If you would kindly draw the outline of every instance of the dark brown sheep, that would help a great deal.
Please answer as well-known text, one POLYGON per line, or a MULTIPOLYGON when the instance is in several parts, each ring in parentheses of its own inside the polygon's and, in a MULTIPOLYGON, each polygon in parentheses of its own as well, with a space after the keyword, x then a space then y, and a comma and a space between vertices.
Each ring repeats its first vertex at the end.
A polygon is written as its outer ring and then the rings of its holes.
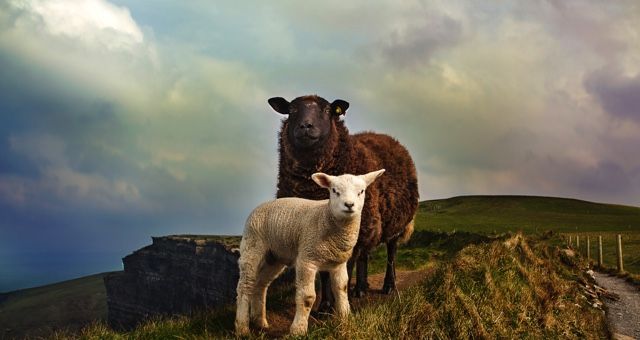
MULTIPOLYGON (((348 267, 350 278, 354 262, 357 263, 355 287, 353 293, 358 298, 368 290, 367 276, 367 263, 370 250, 382 242, 386 242, 388 259, 383 292, 388 293, 395 289, 395 257, 398 241, 408 239, 413 231, 413 219, 417 209, 419 195, 415 166, 407 150, 395 139, 387 135, 368 132, 350 135, 340 116, 344 115, 349 106, 346 101, 338 100, 331 103, 320 97, 314 95, 297 98, 290 103, 282 97, 269 98, 269 103, 275 111, 288 116, 282 122, 279 140, 279 168, 277 197, 300 197, 310 199, 328 199, 328 192, 315 184, 310 177, 315 171, 335 175, 347 173, 360 174, 383 168, 387 171, 367 190, 358 241, 348 267)), ((331 306, 331 296, 326 273, 322 276, 322 310, 331 306)))

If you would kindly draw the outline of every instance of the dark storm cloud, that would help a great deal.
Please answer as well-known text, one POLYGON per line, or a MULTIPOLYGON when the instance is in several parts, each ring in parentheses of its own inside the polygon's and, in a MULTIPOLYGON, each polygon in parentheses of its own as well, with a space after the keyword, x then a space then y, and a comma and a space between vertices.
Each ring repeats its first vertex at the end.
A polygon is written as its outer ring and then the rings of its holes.
MULTIPOLYGON (((6 133, 0 133, 0 155, 3 155, 0 158, 0 176, 5 175, 18 175, 26 177, 33 178, 40 174, 38 165, 26 156, 15 152, 11 147, 9 139, 6 133)), ((7 123, 0 119, 0 124, 7 123)))
POLYGON ((617 118, 630 119, 640 123, 640 73, 633 76, 626 76, 620 71, 613 68, 604 68, 591 73, 586 78, 584 84, 586 89, 591 95, 595 97, 605 111, 617 118))
POLYGON ((114 104, 95 96, 86 97, 81 94, 73 96, 55 91, 59 86, 59 80, 52 77, 45 71, 25 65, 23 61, 13 58, 0 50, 0 60, 6 69, 7 77, 0 77, 0 98, 2 114, 0 116, 0 149, 3 156, 0 162, 0 172, 5 171, 23 175, 38 173, 44 167, 50 165, 51 159, 44 159, 35 153, 26 153, 18 151, 15 141, 22 136, 45 134, 59 139, 64 142, 63 156, 69 161, 71 166, 81 171, 90 173, 106 166, 110 169, 109 174, 125 173, 127 169, 122 169, 122 159, 104 151, 104 147, 123 148, 133 143, 132 138, 127 132, 129 128, 116 116, 114 104))
MULTIPOLYGON (((117 269, 121 257, 150 242, 149 236, 184 232, 205 233, 234 233, 245 211, 230 212, 221 204, 211 204, 224 196, 218 190, 229 192, 228 186, 218 186, 212 173, 180 182, 161 165, 149 164, 149 152, 140 148, 138 138, 148 128, 126 118, 131 115, 128 109, 87 89, 77 88, 70 81, 61 87, 62 80, 48 69, 33 65, 0 49, 3 76, 0 81, 0 249, 20 258, 27 252, 55 253, 69 251, 111 251, 111 266, 94 268, 93 271, 117 269)), ((76 272, 66 272, 59 280, 83 274, 76 272)), ((237 190, 246 190, 246 186, 240 185, 237 190)))
POLYGON ((463 31, 462 23, 445 14, 425 13, 424 17, 419 21, 410 23, 406 28, 394 30, 386 37, 377 44, 372 50, 381 55, 382 59, 392 65, 402 68, 419 66, 429 62, 432 57, 440 50, 454 45, 461 40, 463 31))
POLYGON ((348 100, 352 105, 345 119, 351 132, 372 130, 393 135, 409 148, 420 172, 420 188, 423 199, 465 194, 538 194, 637 204, 640 164, 635 156, 637 124, 602 118, 601 110, 584 96, 584 87, 612 116, 632 118, 633 95, 638 76, 625 78, 621 73, 593 73, 591 84, 581 77, 604 65, 620 64, 623 70, 637 70, 637 15, 624 0, 606 5, 596 2, 529 2, 508 4, 471 1, 401 2, 336 1, 312 3, 239 4, 235 2, 167 2, 154 6, 132 1, 85 0, 95 6, 77 6, 74 0, 19 0, 0 4, 0 251, 87 249, 115 249, 123 255, 149 242, 149 236, 176 233, 239 233, 250 208, 274 196, 277 162, 277 132, 281 116, 271 111, 265 100, 271 96, 293 97, 309 93, 348 100))
POLYGON ((622 196, 632 191, 631 185, 632 181, 631 174, 627 173, 620 165, 611 161, 605 160, 600 162, 595 166, 580 170, 577 170, 573 177, 578 188, 590 193, 595 194, 617 196, 622 196))
POLYGON ((613 31, 613 25, 633 18, 633 11, 628 8, 636 6, 635 0, 623 0, 615 2, 603 3, 596 1, 566 0, 552 0, 550 1, 527 1, 515 2, 513 13, 516 18, 543 24, 545 29, 552 33, 554 38, 564 42, 566 48, 571 48, 576 50, 584 50, 607 59, 615 58, 626 51, 632 45, 621 36, 613 31))

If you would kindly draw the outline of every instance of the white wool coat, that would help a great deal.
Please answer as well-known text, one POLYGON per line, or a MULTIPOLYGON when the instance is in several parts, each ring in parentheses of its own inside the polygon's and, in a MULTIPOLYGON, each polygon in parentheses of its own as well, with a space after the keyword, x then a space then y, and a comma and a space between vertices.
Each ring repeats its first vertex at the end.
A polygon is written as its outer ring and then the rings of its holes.
POLYGON ((296 261, 311 261, 321 270, 331 269, 348 260, 357 241, 360 222, 360 212, 343 220, 337 220, 331 213, 328 199, 317 201, 298 198, 282 198, 264 203, 256 208, 247 219, 243 238, 240 249, 241 254, 265 256, 265 261, 284 264, 289 266, 294 265, 296 261))

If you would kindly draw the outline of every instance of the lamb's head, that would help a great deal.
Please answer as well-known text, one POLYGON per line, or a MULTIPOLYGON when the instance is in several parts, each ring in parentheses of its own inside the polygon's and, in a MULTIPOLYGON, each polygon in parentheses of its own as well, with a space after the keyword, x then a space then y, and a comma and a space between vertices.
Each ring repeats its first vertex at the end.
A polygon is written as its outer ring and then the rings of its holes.
POLYGON ((382 169, 358 176, 349 174, 337 176, 332 176, 322 173, 316 173, 311 176, 313 180, 320 186, 328 189, 330 193, 329 205, 333 216, 339 219, 351 218, 360 215, 363 208, 365 197, 365 191, 368 186, 376 180, 386 170, 382 169))
POLYGON ((322 147, 331 134, 333 121, 337 119, 340 115, 344 115, 349 106, 348 102, 338 99, 331 103, 319 96, 311 95, 299 97, 290 102, 281 97, 270 98, 268 102, 274 110, 284 115, 288 115, 286 126, 287 139, 295 148, 307 150, 322 147))

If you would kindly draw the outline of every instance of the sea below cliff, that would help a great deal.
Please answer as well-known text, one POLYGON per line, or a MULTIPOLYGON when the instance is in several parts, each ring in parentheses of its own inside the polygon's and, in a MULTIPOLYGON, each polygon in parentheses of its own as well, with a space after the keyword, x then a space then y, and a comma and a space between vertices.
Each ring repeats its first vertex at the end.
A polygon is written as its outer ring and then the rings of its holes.
POLYGON ((78 252, 50 253, 40 252, 6 253, 0 252, 0 293, 35 287, 103 272, 122 270, 122 258, 129 252, 125 251, 95 252, 78 252))

